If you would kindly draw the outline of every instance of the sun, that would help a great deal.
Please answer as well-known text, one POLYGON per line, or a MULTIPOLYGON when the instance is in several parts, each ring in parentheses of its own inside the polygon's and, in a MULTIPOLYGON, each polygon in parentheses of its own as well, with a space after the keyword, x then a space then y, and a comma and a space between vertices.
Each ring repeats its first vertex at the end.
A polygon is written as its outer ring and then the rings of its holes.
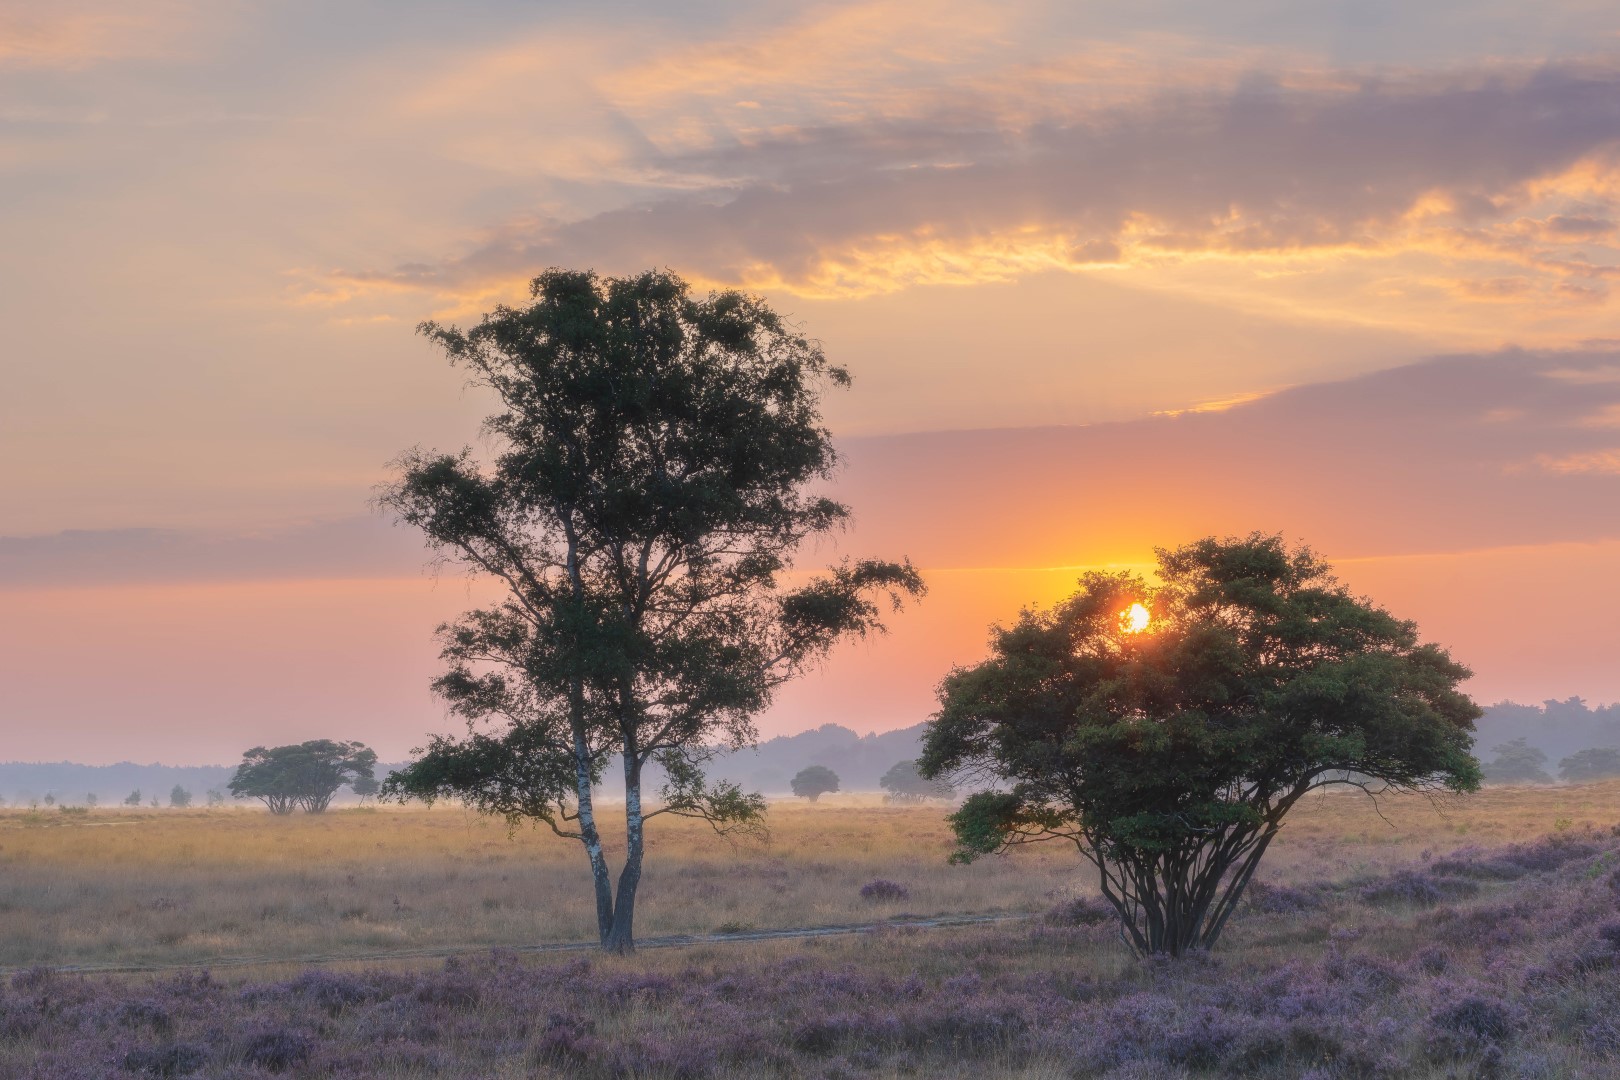
POLYGON ((1148 629, 1151 619, 1151 614, 1148 608, 1140 602, 1135 602, 1125 611, 1121 613, 1120 618, 1121 627, 1124 632, 1132 634, 1141 633, 1148 629))

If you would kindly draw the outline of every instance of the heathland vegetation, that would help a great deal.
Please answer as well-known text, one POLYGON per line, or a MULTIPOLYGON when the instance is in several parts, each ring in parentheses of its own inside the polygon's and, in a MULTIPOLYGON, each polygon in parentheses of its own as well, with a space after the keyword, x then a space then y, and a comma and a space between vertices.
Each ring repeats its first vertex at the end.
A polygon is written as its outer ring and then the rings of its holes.
POLYGON ((991 1077, 1370 1076, 1602 1076, 1620 1053, 1619 839, 1611 834, 1620 787, 1613 782, 1555 787, 1499 787, 1437 806, 1419 796, 1312 795, 1292 812, 1216 952, 1162 964, 1135 961, 1072 852, 1037 845, 961 867, 945 863, 955 840, 938 805, 885 806, 848 795, 771 805, 772 837, 730 846, 697 821, 671 821, 655 835, 644 888, 643 950, 631 958, 525 953, 538 942, 595 942, 594 919, 579 899, 590 872, 564 840, 453 808, 352 810, 285 817, 225 810, 104 810, 85 819, 7 809, 0 819, 0 1074, 33 1077, 176 1075, 387 1077, 991 1077), (751 928, 868 923, 870 932, 825 938, 746 941, 751 928), (917 918, 947 914, 1022 916, 980 926, 922 929, 917 918), (721 935, 685 948, 646 950, 647 940, 668 934, 721 935), (142 969, 123 974, 55 973, 39 964, 142 969), (904 899, 862 898, 876 879, 901 885, 904 899))

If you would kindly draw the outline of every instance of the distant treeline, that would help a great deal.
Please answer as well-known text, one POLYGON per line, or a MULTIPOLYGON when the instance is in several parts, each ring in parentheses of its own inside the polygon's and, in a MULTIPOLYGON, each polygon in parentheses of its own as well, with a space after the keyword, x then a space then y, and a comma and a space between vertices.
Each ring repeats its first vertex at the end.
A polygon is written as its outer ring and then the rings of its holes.
POLYGON ((1488 707, 1483 718, 1476 725, 1475 756, 1485 761, 1491 760, 1495 747, 1523 737, 1530 747, 1541 750, 1553 764, 1580 751, 1595 748, 1620 748, 1620 704, 1591 707, 1578 696, 1561 701, 1549 700, 1538 706, 1503 702, 1488 707))
MULTIPOLYGON (((723 753, 710 764, 708 774, 772 796, 788 796, 790 779, 807 765, 824 765, 838 774, 843 792, 877 792, 880 777, 897 762, 917 758, 924 725, 864 736, 839 724, 829 723, 797 735, 772 738, 754 749, 723 753)), ((83 805, 92 792, 102 806, 117 805, 138 788, 148 802, 155 796, 166 806, 171 789, 177 785, 192 793, 198 806, 209 790, 225 791, 236 766, 192 766, 142 765, 125 762, 106 767, 62 763, 0 763, 0 797, 13 806, 52 795, 59 804, 83 805)), ((1549 700, 1538 706, 1507 702, 1491 705, 1477 725, 1475 755, 1488 762, 1494 755, 1494 748, 1521 737, 1554 763, 1581 751, 1599 747, 1620 749, 1620 704, 1591 707, 1581 698, 1572 697, 1562 701, 1549 700)), ((602 793, 611 798, 623 791, 615 768, 609 767, 602 793)), ((376 774, 380 780, 401 763, 377 765, 376 774)), ((338 801, 356 801, 346 788, 338 801)))

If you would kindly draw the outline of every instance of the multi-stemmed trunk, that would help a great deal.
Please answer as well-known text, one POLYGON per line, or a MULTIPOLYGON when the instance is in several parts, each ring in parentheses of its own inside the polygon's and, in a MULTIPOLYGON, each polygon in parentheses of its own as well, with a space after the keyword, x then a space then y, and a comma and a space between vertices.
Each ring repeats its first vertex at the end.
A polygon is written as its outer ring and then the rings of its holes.
POLYGON ((602 950, 617 954, 634 952, 633 928, 636 894, 639 886, 644 848, 644 819, 641 804, 641 771, 633 756, 625 755, 626 806, 626 858, 615 890, 595 815, 588 758, 580 756, 576 772, 579 832, 591 865, 596 903, 599 938, 602 950))
POLYGON ((1102 892, 1122 918, 1122 934, 1138 954, 1180 956, 1192 950, 1213 948, 1278 828, 1269 824, 1259 827, 1232 830, 1219 839, 1185 849, 1168 852, 1117 852, 1112 860, 1091 857, 1100 872, 1102 892))

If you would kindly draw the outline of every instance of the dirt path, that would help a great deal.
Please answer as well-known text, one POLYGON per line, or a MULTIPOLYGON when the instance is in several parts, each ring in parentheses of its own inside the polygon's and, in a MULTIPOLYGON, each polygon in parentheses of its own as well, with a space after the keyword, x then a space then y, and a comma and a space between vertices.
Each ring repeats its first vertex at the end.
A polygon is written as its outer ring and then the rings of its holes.
MULTIPOLYGON (((600 947, 592 941, 505 946, 438 946, 378 952, 296 956, 223 956, 183 963, 136 965, 97 964, 33 965, 64 973, 95 974, 136 974, 205 969, 214 970, 279 965, 309 966, 325 964, 379 962, 475 955, 497 949, 523 954, 595 951, 600 947)), ((915 918, 899 917, 873 923, 813 927, 747 930, 737 932, 663 936, 637 939, 637 949, 678 948, 702 945, 844 936, 886 929, 939 929, 990 924, 1030 918, 1025 914, 993 914, 915 918)), ((27 968, 0 968, 0 976, 9 976, 27 968)))

